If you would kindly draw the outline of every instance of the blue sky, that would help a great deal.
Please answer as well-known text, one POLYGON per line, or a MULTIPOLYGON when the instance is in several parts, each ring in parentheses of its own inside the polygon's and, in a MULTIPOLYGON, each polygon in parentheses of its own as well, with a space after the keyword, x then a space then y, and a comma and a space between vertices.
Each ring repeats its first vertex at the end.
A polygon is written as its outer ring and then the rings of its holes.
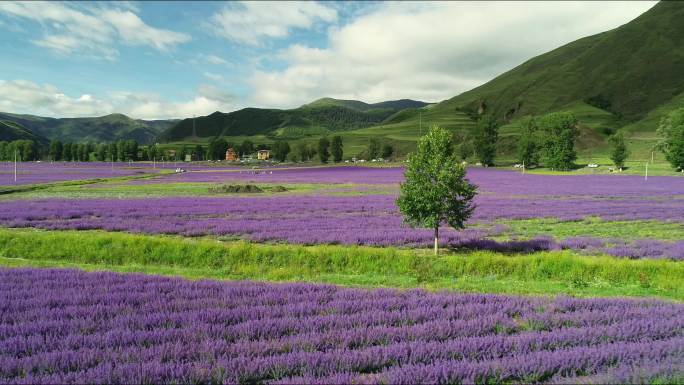
POLYGON ((0 2, 0 111, 61 117, 102 115, 118 111, 140 119, 175 118, 207 114, 216 110, 229 111, 248 106, 290 108, 327 96, 376 102, 389 99, 411 98, 433 102, 443 100, 483 83, 527 59, 575 39, 617 27, 649 9, 654 2, 420 2, 110 2, 0 2))

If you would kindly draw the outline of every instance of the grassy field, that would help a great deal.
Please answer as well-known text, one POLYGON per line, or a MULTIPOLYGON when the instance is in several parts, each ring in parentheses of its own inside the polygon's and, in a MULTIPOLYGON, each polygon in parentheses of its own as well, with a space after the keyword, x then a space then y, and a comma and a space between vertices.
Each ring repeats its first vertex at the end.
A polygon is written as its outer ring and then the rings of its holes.
POLYGON ((50 231, 2 229, 0 233, 0 266, 69 267, 90 270, 107 270, 184 276, 195 279, 239 279, 318 282, 352 286, 445 289, 469 292, 545 295, 658 297, 680 301, 684 299, 684 264, 666 260, 626 260, 607 257, 586 257, 567 251, 526 254, 499 254, 485 251, 447 252, 434 258, 428 250, 414 250, 335 245, 303 246, 280 244, 255 244, 241 241, 223 242, 213 239, 138 235, 92 231, 50 231))
POLYGON ((557 239, 573 237, 620 238, 630 240, 647 238, 672 241, 681 240, 684 233, 684 227, 681 223, 650 221, 604 221, 597 218, 586 218, 581 221, 561 221, 551 218, 538 218, 538 219, 507 221, 499 221, 508 228, 500 238, 507 239, 514 237, 525 239, 540 235, 552 236, 557 239))

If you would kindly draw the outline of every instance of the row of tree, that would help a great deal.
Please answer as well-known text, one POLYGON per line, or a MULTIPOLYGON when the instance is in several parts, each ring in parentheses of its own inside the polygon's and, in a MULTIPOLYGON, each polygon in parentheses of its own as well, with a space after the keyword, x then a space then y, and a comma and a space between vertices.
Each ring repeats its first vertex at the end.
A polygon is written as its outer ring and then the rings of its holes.
MULTIPOLYGON (((557 112, 538 117, 530 117, 522 121, 520 135, 517 145, 517 161, 528 167, 534 167, 542 164, 554 170, 564 171, 571 170, 577 157, 575 144, 578 134, 578 122, 575 116, 569 112, 557 112)), ((494 165, 499 143, 499 126, 496 120, 490 115, 484 115, 478 120, 474 137, 458 133, 454 136, 455 150, 459 152, 460 157, 463 161, 474 155, 483 166, 490 166, 494 165)), ((622 134, 618 133, 608 139, 612 146, 611 153, 611 158, 618 167, 622 168, 629 154, 622 134)))
POLYGON ((122 140, 108 144, 104 143, 97 144, 93 143, 63 143, 57 139, 50 142, 47 155, 49 160, 56 161, 80 161, 84 162, 96 160, 97 161, 128 161, 147 160, 148 157, 144 148, 142 157, 139 150, 139 144, 134 140, 122 140))
POLYGON ((0 160, 5 161, 14 161, 15 159, 19 161, 32 161, 40 159, 40 149, 37 143, 32 140, 16 140, 11 142, 4 141, 0 141, 0 160))
MULTIPOLYGON (((573 168, 577 155, 574 145, 578 135, 578 121, 571 112, 557 112, 538 117, 531 117, 524 120, 521 125, 521 133, 517 148, 517 160, 527 166, 537 166, 542 164, 551 169, 565 171, 573 168)), ((485 166, 493 166, 498 146, 498 124, 491 116, 485 115, 478 119, 474 139, 462 134, 454 134, 455 150, 459 152, 462 161, 474 155, 485 166)), ((661 120, 657 132, 662 139, 654 148, 663 152, 667 161, 677 170, 684 172, 684 107, 672 111, 661 120)), ((610 151, 609 156, 616 167, 622 169, 630 154, 623 132, 619 132, 609 137, 610 151)))

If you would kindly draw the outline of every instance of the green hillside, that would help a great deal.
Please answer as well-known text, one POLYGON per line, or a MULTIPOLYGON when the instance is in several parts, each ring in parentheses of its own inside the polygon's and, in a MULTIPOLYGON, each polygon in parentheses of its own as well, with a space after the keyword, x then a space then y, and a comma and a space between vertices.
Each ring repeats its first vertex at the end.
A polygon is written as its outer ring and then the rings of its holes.
POLYGON ((613 30, 581 39, 534 58, 481 86, 443 102, 447 105, 467 108, 473 111, 482 106, 502 120, 509 121, 528 114, 538 114, 561 109, 570 104, 585 103, 611 113, 623 124, 636 122, 644 118, 654 109, 668 102, 684 91, 684 2, 661 2, 631 22, 613 30))
POLYGON ((406 106, 425 106, 427 103, 410 100, 400 100, 369 104, 359 101, 324 98, 295 109, 286 110, 274 109, 248 108, 228 113, 216 112, 207 116, 182 120, 159 136, 162 141, 174 141, 186 139, 215 137, 220 135, 232 137, 239 136, 264 135, 272 139, 299 139, 315 136, 325 135, 331 132, 341 132, 373 126, 381 123, 406 106))
POLYGON ((0 141, 30 140, 32 140, 40 144, 45 144, 48 142, 47 139, 36 134, 17 123, 11 121, 5 120, 0 120, 0 141))
POLYGON ((519 124, 523 117, 557 111, 569 111, 575 114, 580 123, 580 133, 577 146, 582 156, 590 158, 607 151, 606 137, 620 129, 628 133, 628 142, 634 158, 644 159, 650 157, 654 145, 657 141, 655 130, 661 118, 674 108, 684 106, 684 22, 684 2, 661 2, 633 21, 613 30, 581 39, 531 59, 481 86, 440 103, 417 109, 401 110, 378 125, 346 133, 353 141, 356 136, 378 136, 405 142, 415 142, 422 127, 432 124, 439 124, 451 130, 466 132, 474 128, 474 119, 482 111, 494 114, 502 124, 500 131, 502 157, 510 156, 520 131, 519 124))
POLYGON ((407 99, 387 101, 371 104, 355 100, 346 100, 330 98, 325 97, 317 100, 301 107, 326 107, 333 106, 344 107, 360 111, 367 111, 377 109, 381 110, 388 109, 396 111, 411 108, 419 108, 428 105, 428 103, 407 99))
POLYGON ((57 139, 67 142, 110 142, 123 139, 124 140, 132 139, 142 143, 153 143, 158 134, 176 122, 176 120, 167 120, 149 121, 132 119, 122 114, 112 114, 100 117, 84 118, 54 118, 4 113, 0 113, 0 120, 12 122, 48 139, 57 139))

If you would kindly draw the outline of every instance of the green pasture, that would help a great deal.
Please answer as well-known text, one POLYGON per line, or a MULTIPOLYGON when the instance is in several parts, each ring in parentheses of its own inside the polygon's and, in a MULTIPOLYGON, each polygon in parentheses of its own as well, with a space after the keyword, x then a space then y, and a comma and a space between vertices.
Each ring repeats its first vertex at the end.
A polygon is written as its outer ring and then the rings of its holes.
MULTIPOLYGON (((0 196, 0 199, 45 199, 49 198, 72 199, 94 198, 113 199, 182 196, 207 196, 211 197, 232 196, 264 196, 309 193, 323 190, 329 185, 315 184, 280 184, 276 183, 270 184, 254 183, 264 191, 263 193, 210 193, 210 187, 221 185, 221 183, 161 183, 132 184, 120 181, 111 181, 102 183, 77 185, 54 186, 50 188, 27 191, 10 195, 0 196), (288 190, 284 192, 272 192, 274 186, 283 186, 288 190)), ((245 184, 228 181, 224 184, 245 184)))
POLYGON ((138 235, 92 231, 53 231, 2 229, 0 233, 0 265, 8 267, 66 267, 90 270, 107 270, 183 276, 194 279, 208 278, 237 280, 244 279, 282 282, 299 281, 337 284, 345 286, 444 289, 467 292, 544 295, 657 297, 684 301, 684 263, 666 260, 630 260, 601 256, 582 256, 569 251, 541 252, 530 254, 503 254, 484 251, 448 251, 436 257, 426 250, 331 245, 305 246, 282 244, 257 244, 241 241, 223 242, 213 239, 138 235))
POLYGON ((536 218, 524 220, 504 220, 496 222, 506 226, 505 232, 494 239, 506 240, 514 238, 527 239, 542 235, 551 236, 558 240, 573 237, 614 238, 628 240, 645 239, 643 238, 671 241, 676 241, 684 239, 684 224, 675 222, 647 221, 605 221, 598 218, 586 218, 580 221, 562 221, 552 218, 536 218))

